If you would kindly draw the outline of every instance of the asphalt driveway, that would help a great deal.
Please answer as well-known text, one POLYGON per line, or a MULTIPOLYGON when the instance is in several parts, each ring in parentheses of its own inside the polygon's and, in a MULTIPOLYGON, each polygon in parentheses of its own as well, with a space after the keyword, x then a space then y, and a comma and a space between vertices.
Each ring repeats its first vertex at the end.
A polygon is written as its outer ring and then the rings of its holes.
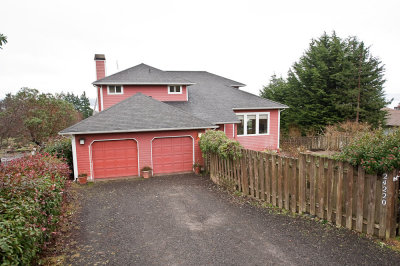
POLYGON ((82 198, 82 208, 78 218, 79 227, 74 233, 71 241, 76 243, 75 247, 68 253, 67 262, 76 265, 100 265, 104 264, 117 265, 268 265, 274 264, 292 265, 400 265, 400 254, 384 247, 379 246, 370 240, 344 229, 339 229, 304 218, 272 213, 268 210, 246 203, 242 203, 228 193, 221 191, 206 178, 193 175, 177 175, 173 176, 156 177, 148 180, 136 179, 99 182, 80 190, 82 198))

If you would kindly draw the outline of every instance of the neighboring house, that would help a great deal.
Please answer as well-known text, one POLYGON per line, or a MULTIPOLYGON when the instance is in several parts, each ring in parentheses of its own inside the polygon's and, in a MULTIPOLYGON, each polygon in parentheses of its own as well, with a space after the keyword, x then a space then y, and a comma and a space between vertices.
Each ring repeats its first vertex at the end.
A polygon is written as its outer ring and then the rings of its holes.
POLYGON ((139 176, 141 167, 148 166, 153 167, 153 175, 192 171, 193 162, 202 162, 202 157, 198 142, 200 135, 208 129, 223 130, 229 138, 237 140, 246 148, 256 150, 279 149, 280 111, 288 106, 239 90, 244 84, 204 71, 163 71, 147 65, 141 64, 109 76, 105 72, 105 55, 95 55, 97 79, 93 84, 97 89, 99 113, 59 132, 63 135, 72 135, 72 144, 75 179, 79 174, 86 173, 90 179, 130 176, 139 176))
POLYGON ((400 103, 399 106, 397 108, 393 109, 388 108, 384 108, 385 111, 387 111, 386 120, 386 126, 391 128, 400 127, 400 103))

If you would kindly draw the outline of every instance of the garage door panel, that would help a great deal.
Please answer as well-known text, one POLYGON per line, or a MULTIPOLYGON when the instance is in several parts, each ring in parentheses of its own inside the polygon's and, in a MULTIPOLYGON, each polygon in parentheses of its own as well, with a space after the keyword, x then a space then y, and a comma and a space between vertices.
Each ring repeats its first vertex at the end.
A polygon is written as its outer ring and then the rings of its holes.
POLYGON ((137 143, 133 140, 115 140, 111 141, 98 141, 93 143, 92 148, 92 155, 94 178, 105 178, 120 177, 127 176, 138 175, 137 143))
POLYGON ((152 152, 153 168, 154 174, 170 173, 191 171, 193 162, 193 141, 191 137, 169 137, 165 138, 157 138, 153 140, 152 145, 152 152))

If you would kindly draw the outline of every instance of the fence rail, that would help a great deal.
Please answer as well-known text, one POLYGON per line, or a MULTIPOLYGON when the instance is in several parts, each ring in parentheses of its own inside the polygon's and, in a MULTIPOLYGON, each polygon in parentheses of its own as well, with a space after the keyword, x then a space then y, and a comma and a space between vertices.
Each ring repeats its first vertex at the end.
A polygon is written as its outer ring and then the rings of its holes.
POLYGON ((379 176, 366 174, 361 167, 356 168, 347 163, 307 154, 300 154, 299 158, 291 158, 267 153, 248 150, 243 150, 243 157, 237 160, 225 159, 215 154, 208 154, 205 163, 206 169, 210 174, 211 179, 218 184, 228 186, 242 192, 244 194, 266 202, 274 206, 288 210, 294 213, 309 213, 339 226, 382 238, 389 238, 397 236, 397 223, 399 182, 392 181, 397 171, 394 171, 388 175, 379 176))
POLYGON ((352 138, 347 136, 316 136, 314 137, 299 137, 281 138, 280 143, 281 147, 297 147, 302 146, 309 150, 326 150, 339 151, 349 144, 352 138))

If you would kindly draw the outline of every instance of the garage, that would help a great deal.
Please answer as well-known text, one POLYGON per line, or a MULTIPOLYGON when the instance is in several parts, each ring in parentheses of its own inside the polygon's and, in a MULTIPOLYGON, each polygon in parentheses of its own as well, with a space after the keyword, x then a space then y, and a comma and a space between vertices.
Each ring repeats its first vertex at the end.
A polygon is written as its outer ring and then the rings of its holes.
POLYGON ((125 140, 117 140, 97 141, 93 142, 92 147, 93 174, 95 179, 102 178, 110 178, 132 176, 138 176, 138 154, 137 141, 130 139, 125 140))
POLYGON ((193 138, 186 136, 184 137, 161 137, 153 139, 152 144, 152 152, 153 174, 161 174, 181 172, 188 172, 192 171, 193 163, 193 138))

